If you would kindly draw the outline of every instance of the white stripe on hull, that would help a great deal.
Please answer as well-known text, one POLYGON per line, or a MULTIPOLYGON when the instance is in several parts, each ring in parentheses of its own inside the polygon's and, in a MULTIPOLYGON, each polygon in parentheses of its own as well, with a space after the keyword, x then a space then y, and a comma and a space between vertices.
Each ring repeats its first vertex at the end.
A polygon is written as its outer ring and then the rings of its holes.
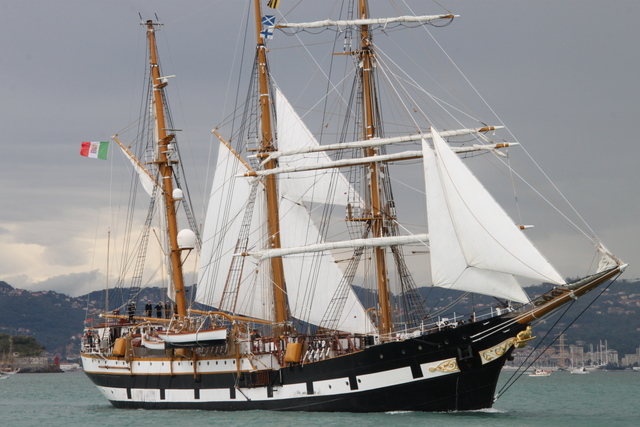
MULTIPOLYGON (((171 375, 194 374, 194 362, 187 360, 173 361, 157 359, 136 359, 129 363, 123 360, 94 358, 82 355, 83 370, 88 373, 117 374, 131 371, 131 375, 171 375)), ((232 372, 248 372, 267 369, 278 369, 279 365, 276 358, 271 354, 257 356, 252 360, 244 358, 240 359, 240 368, 236 367, 237 359, 200 360, 196 362, 197 374, 232 372)))

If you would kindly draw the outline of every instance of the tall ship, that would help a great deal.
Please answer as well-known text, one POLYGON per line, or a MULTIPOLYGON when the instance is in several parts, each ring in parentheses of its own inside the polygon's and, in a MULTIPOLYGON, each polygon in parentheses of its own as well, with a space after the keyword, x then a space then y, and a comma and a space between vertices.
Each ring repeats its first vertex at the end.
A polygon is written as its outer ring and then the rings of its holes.
POLYGON ((475 126, 463 125, 432 108, 449 106, 421 88, 429 81, 423 76, 401 76, 391 58, 377 48, 374 38, 391 38, 404 29, 428 38, 429 31, 447 31, 456 14, 375 16, 377 2, 347 1, 338 18, 293 23, 276 1, 252 0, 251 24, 255 51, 246 97, 227 122, 229 136, 215 129, 217 158, 203 227, 194 217, 166 92, 171 79, 162 74, 156 44, 157 21, 145 21, 149 52, 148 106, 142 109, 148 137, 140 144, 127 144, 114 137, 137 174, 136 181, 150 201, 149 213, 138 238, 126 240, 131 249, 130 278, 119 277, 108 291, 114 300, 86 324, 81 357, 84 372, 111 404, 119 408, 164 409, 328 411, 372 412, 389 411, 461 411, 492 407, 500 371, 513 352, 535 337, 534 324, 594 289, 616 279, 627 266, 595 238, 589 238, 600 261, 587 276, 567 281, 528 238, 529 226, 516 224, 470 168, 468 160, 480 156, 503 159, 519 146, 497 136, 503 127, 475 120, 475 126), (324 84, 328 92, 306 111, 324 110, 320 119, 303 118, 274 79, 300 79, 306 64, 288 63, 289 74, 277 76, 267 44, 279 37, 292 36, 301 47, 311 35, 330 37, 331 61, 348 76, 324 84), (114 307, 116 289, 126 283, 141 288, 147 250, 159 244, 165 264, 168 303, 141 310, 135 291, 114 307), (428 299, 435 286, 462 298, 482 294, 493 297, 496 307, 456 315, 428 299), (416 191, 409 218, 424 220, 417 228, 402 222, 401 204, 394 200, 392 171, 416 170, 403 176, 416 191), (520 283, 551 283, 549 292, 531 301, 520 283), (197 279, 190 281, 186 267, 197 260, 197 279), (391 100, 402 109, 401 113, 385 110, 391 100), (425 99, 432 103, 428 108, 419 105, 425 99), (131 147, 145 145, 138 153, 131 147))

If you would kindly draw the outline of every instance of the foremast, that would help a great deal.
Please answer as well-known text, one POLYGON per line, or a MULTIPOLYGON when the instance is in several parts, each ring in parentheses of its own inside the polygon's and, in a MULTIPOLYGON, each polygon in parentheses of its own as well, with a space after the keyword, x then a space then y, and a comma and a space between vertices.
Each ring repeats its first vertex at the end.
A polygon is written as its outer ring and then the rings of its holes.
POLYGON ((170 145, 176 136, 168 133, 166 124, 163 97, 163 88, 167 85, 167 81, 160 76, 155 35, 155 26, 160 25, 148 19, 146 23, 150 57, 150 69, 153 97, 153 110, 155 117, 157 152, 154 161, 157 165, 160 175, 160 182, 163 192, 169 242, 171 270, 175 293, 175 304, 178 316, 183 317, 187 315, 187 308, 185 294, 181 255, 181 250, 178 244, 178 226, 175 206, 177 201, 174 197, 173 175, 173 163, 177 162, 169 156, 173 149, 170 145))
MULTIPOLYGON (((262 22, 262 16, 260 0, 254 0, 254 5, 257 53, 257 65, 258 71, 260 120, 259 148, 260 154, 266 154, 275 151, 272 126, 271 100, 269 88, 269 78, 267 64, 267 49, 261 36, 262 22)), ((281 246, 279 216, 277 184, 277 178, 273 175, 264 177, 264 183, 266 190, 266 198, 268 217, 269 244, 271 249, 279 249, 281 246)), ((275 257, 271 259, 275 321, 283 326, 289 319, 283 263, 281 257, 275 257)), ((276 160, 269 159, 263 167, 268 170, 277 167, 276 160)))
MULTIPOLYGON (((374 79, 373 70, 375 59, 369 26, 365 24, 360 26, 360 48, 357 54, 359 60, 362 86, 362 139, 369 140, 379 135, 375 118, 376 98, 374 92, 374 79)), ((378 327, 381 338, 387 336, 393 329, 392 325, 386 264, 384 247, 379 246, 374 248, 377 284, 379 297, 379 318, 378 327)), ((382 204, 382 190, 378 171, 379 163, 370 163, 369 168, 370 213, 369 221, 373 237, 377 238, 385 236, 384 223, 384 208, 382 204)), ((359 0, 359 19, 368 19, 368 2, 364 0, 359 0)), ((369 157, 377 155, 377 149, 373 147, 366 147, 364 156, 369 157)))

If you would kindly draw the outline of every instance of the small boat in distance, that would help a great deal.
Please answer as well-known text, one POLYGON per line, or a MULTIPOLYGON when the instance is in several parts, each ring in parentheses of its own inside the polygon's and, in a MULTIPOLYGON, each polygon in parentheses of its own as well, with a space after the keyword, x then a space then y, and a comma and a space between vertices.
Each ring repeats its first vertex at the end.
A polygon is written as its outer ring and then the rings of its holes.
POLYGON ((8 363, 3 363, 0 369, 0 374, 4 379, 5 377, 17 374, 20 370, 20 368, 15 368, 14 363, 14 347, 13 336, 9 334, 9 356, 8 363))
POLYGON ((552 372, 551 370, 536 369, 535 368, 533 372, 528 375, 531 377, 546 377, 550 376, 552 372))
POLYGON ((579 367, 576 367, 571 369, 570 372, 572 374, 587 374, 590 372, 583 366, 579 367))

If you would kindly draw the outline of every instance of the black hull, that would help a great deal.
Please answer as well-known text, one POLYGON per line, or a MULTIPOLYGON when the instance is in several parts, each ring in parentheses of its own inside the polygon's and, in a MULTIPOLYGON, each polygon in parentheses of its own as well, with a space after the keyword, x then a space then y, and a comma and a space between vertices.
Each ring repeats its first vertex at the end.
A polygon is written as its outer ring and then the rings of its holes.
POLYGON ((439 379, 431 379, 387 388, 347 395, 302 398, 267 401, 185 402, 154 402, 110 401, 114 407, 124 409, 178 409, 228 411, 263 410, 280 411, 335 412, 375 412, 408 411, 441 412, 484 409, 492 407, 497 382, 501 367, 492 366, 477 372, 455 374, 439 379))
POLYGON ((201 373, 186 375, 141 375, 87 372, 88 377, 98 386, 108 389, 127 389, 127 399, 110 400, 114 407, 137 409, 192 409, 225 411, 256 410, 338 412, 441 411, 475 410, 492 407, 500 371, 513 348, 509 346, 490 361, 483 363, 479 352, 499 345, 523 330, 525 325, 511 324, 505 319, 496 318, 489 322, 470 324, 415 338, 373 346, 363 351, 323 361, 287 367, 271 371, 262 371, 260 375, 248 372, 201 373), (374 388, 365 389, 360 383, 361 378, 376 378, 390 372, 410 372, 410 378, 400 384, 386 385, 382 383, 374 388), (422 365, 432 363, 456 359, 456 369, 437 376, 423 375, 422 365), (338 380, 344 391, 325 395, 316 392, 319 383, 338 380), (147 401, 133 397, 131 390, 159 390, 159 399, 147 401), (177 402, 164 396, 169 390, 178 390, 190 396, 177 402), (278 391, 288 386, 296 386, 304 391, 294 396, 278 395, 278 391), (207 390, 225 394, 225 398, 214 401, 201 399, 207 390), (259 388, 266 391, 264 398, 250 399, 244 392, 259 388), (472 337, 493 326, 499 331, 475 342, 472 337))

